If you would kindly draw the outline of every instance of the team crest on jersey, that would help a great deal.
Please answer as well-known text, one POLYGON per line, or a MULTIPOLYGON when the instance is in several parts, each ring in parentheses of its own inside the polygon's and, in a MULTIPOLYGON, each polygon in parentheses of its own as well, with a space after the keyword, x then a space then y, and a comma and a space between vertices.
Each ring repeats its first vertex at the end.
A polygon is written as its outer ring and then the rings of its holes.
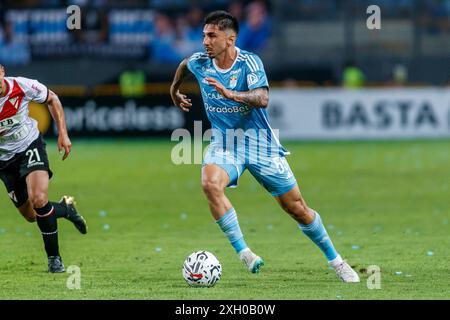
POLYGON ((229 88, 230 87, 232 90, 237 84, 237 79, 238 81, 237 75, 232 75, 230 78, 229 88))

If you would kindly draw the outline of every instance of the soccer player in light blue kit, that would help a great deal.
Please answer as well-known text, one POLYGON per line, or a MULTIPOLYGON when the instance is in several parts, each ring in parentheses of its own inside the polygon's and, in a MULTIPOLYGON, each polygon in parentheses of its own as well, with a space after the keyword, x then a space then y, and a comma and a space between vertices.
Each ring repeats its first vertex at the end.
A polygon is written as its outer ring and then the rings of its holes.
POLYGON ((281 146, 275 133, 269 124, 266 110, 269 99, 269 86, 262 62, 257 55, 237 48, 235 44, 239 28, 236 18, 224 11, 214 11, 205 18, 203 44, 206 51, 196 53, 181 62, 176 72, 170 91, 174 103, 184 111, 188 111, 192 104, 190 99, 178 90, 189 72, 194 74, 199 83, 207 115, 212 125, 211 143, 205 157, 202 169, 202 187, 207 198, 212 215, 247 268, 256 274, 264 263, 261 257, 252 252, 245 241, 239 225, 235 209, 225 194, 226 187, 236 187, 239 176, 247 169, 278 202, 283 209, 295 219, 303 233, 311 239, 322 251, 340 279, 345 282, 359 282, 358 274, 339 255, 329 237, 319 214, 308 206, 302 197, 295 178, 285 158, 289 152, 281 146))

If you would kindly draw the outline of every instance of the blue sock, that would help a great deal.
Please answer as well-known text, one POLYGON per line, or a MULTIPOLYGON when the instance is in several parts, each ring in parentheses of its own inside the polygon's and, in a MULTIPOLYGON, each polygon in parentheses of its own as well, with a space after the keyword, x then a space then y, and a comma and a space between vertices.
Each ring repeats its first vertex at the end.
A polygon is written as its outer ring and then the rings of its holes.
POLYGON ((218 220, 216 222, 227 237, 231 244, 238 253, 247 247, 246 243, 245 243, 243 235, 240 229, 235 210, 232 208, 226 212, 224 216, 223 216, 218 220))
POLYGON ((329 262, 333 260, 338 256, 338 254, 333 245, 323 224, 319 214, 315 211, 315 217, 312 223, 307 225, 299 224, 299 226, 303 233, 309 237, 322 251, 325 255, 329 262))

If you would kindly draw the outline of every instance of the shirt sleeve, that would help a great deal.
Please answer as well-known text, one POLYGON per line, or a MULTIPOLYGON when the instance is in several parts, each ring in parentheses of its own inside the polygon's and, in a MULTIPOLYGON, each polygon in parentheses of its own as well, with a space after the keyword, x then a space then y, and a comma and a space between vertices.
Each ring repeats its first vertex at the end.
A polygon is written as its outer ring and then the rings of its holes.
POLYGON ((203 67, 206 60, 210 58, 208 56, 205 52, 197 52, 190 56, 187 60, 187 66, 190 71, 194 74, 197 79, 201 79, 199 78, 202 77, 203 73, 203 67))
POLYGON ((18 77, 19 83, 25 94, 28 99, 31 100, 35 101, 39 103, 44 103, 47 101, 49 92, 48 88, 37 80, 20 77, 18 77))
POLYGON ((247 70, 247 85, 249 90, 252 90, 258 88, 264 87, 269 88, 269 86, 267 78, 262 61, 257 55, 252 54, 247 56, 246 62, 247 70))
POLYGON ((188 70, 192 72, 193 73, 192 63, 193 59, 192 61, 192 56, 188 58, 187 59, 187 66, 188 70))
POLYGON ((187 60, 187 66, 190 71, 195 75, 196 74, 195 65, 197 63, 198 59, 200 59, 204 54, 200 52, 197 52, 190 56, 187 60))

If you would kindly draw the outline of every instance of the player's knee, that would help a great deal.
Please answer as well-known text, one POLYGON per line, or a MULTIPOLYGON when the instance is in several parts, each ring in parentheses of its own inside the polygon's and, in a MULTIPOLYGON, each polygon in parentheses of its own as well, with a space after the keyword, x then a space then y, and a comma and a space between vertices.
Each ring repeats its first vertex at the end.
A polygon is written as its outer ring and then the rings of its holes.
POLYGON ((33 208, 40 208, 44 207, 47 203, 48 202, 48 198, 46 194, 43 192, 37 192, 30 194, 29 199, 31 204, 33 208))
POLYGON ((308 208, 305 203, 299 200, 297 201, 292 201, 288 203, 284 203, 283 205, 283 209, 288 213, 299 218, 306 217, 309 213, 308 208))
POLYGON ((202 187, 204 192, 208 197, 212 197, 220 195, 223 191, 223 187, 221 184, 220 180, 216 178, 205 178, 207 179, 202 179, 202 187))
POLYGON ((314 220, 314 216, 311 209, 310 210, 304 202, 300 202, 300 204, 297 204, 297 207, 295 213, 295 220, 296 220, 300 223, 305 224, 309 224, 314 220))

